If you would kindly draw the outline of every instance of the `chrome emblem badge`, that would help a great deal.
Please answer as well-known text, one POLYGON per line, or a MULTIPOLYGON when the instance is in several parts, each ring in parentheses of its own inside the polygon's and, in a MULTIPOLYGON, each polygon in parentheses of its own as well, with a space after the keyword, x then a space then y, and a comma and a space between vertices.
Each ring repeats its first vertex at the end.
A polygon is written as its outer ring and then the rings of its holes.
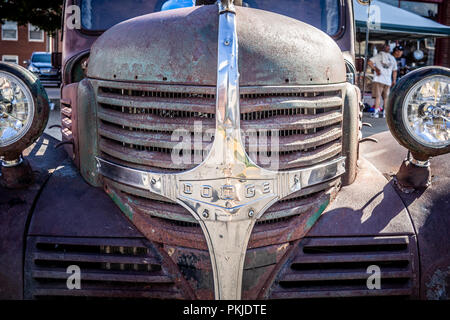
POLYGON ((215 138, 210 152, 204 161, 194 169, 176 174, 164 174, 132 169, 97 158, 99 173, 113 180, 137 187, 173 200, 187 209, 200 224, 208 244, 214 276, 215 295, 216 299, 241 299, 243 266, 249 238, 255 223, 271 205, 280 199, 305 187, 320 183, 343 174, 345 170, 345 158, 341 157, 330 162, 305 169, 279 172, 262 169, 250 159, 241 140, 239 96, 238 52, 235 14, 231 3, 219 3, 218 67, 217 82, 216 123, 215 138))

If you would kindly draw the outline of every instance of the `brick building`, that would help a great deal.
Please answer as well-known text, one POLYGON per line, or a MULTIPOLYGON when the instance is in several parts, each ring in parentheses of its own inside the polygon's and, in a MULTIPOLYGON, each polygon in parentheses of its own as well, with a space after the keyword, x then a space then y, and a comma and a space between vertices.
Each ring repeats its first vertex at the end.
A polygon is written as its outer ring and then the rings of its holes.
POLYGON ((29 60, 33 52, 37 51, 46 52, 51 48, 51 41, 47 34, 41 30, 39 30, 30 24, 21 26, 14 22, 6 21, 2 26, 0 23, 0 61, 17 63, 25 67, 24 61, 29 60))

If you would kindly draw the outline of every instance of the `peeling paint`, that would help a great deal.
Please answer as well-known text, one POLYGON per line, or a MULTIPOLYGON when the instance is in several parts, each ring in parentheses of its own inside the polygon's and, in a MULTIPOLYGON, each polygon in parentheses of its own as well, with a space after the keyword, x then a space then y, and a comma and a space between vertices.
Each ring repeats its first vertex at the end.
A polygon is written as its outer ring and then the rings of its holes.
POLYGON ((450 289, 450 266, 448 266, 446 270, 442 271, 441 269, 437 269, 432 276, 430 281, 426 283, 427 290, 426 295, 428 300, 445 300, 450 299, 450 292, 447 291, 450 289))
POLYGON ((308 220, 306 223, 305 230, 307 230, 311 228, 315 223, 324 211, 325 210, 329 203, 329 199, 326 200, 326 201, 322 203, 317 212, 312 215, 308 220))
POLYGON ((132 221, 133 221, 133 213, 131 209, 127 204, 122 202, 118 196, 113 192, 109 191, 108 194, 114 202, 128 218, 132 221))

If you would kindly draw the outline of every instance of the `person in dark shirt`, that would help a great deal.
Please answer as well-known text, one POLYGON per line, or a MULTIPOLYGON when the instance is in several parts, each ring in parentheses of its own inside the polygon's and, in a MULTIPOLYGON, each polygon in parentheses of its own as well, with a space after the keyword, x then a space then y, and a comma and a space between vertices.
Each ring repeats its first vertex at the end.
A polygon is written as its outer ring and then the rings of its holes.
POLYGON ((397 80, 402 76, 405 74, 406 64, 406 60, 403 56, 404 47, 400 46, 401 45, 397 46, 393 49, 393 55, 397 62, 397 70, 398 68, 397 76, 397 80))

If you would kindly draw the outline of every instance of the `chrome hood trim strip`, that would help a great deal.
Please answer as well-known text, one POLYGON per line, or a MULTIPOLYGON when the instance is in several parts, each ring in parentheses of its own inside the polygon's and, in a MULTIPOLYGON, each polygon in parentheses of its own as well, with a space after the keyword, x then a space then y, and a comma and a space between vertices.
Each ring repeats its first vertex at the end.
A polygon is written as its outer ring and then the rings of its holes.
POLYGON ((243 266, 248 242, 255 223, 269 207, 279 200, 303 188, 329 180, 342 175, 345 171, 345 158, 343 157, 310 168, 279 172, 266 170, 255 164, 249 157, 241 140, 239 96, 238 43, 235 15, 231 1, 220 1, 219 6, 219 19, 216 118, 215 140, 210 152, 204 161, 194 169, 176 174, 164 174, 127 168, 97 157, 98 170, 101 175, 112 180, 147 190, 170 199, 185 207, 200 224, 208 244, 214 276, 215 298, 233 300, 241 299, 243 266))

